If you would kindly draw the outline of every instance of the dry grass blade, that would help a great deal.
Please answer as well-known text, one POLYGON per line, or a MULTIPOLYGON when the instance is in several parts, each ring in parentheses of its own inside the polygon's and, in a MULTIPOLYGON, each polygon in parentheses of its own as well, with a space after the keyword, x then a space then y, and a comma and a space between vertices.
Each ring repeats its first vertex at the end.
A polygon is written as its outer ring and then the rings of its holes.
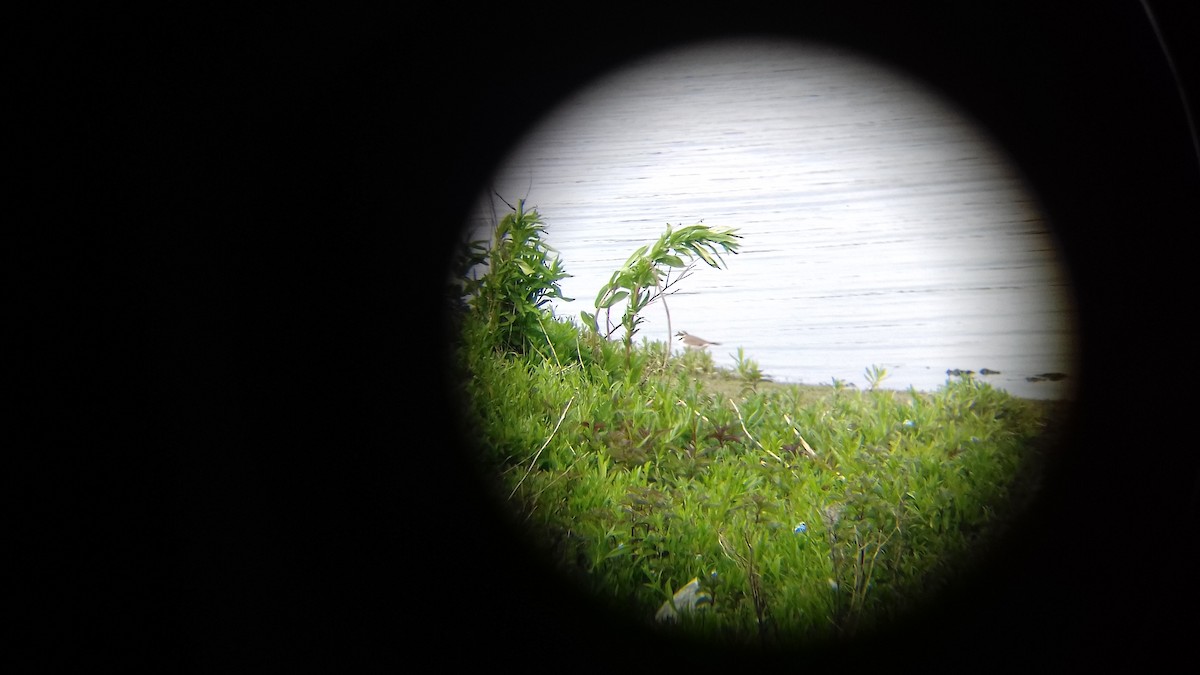
POLYGON ((782 464, 786 464, 781 457, 767 449, 756 439, 753 436, 746 427, 745 422, 739 408, 731 397, 729 401, 737 414, 743 430, 750 439, 763 451, 782 464))
POLYGON ((567 403, 554 428, 543 444, 535 453, 532 458, 529 466, 524 475, 510 493, 508 497, 510 499, 521 486, 528 477, 536 464, 538 458, 556 434, 562 422, 573 403, 575 397, 572 397, 567 403))

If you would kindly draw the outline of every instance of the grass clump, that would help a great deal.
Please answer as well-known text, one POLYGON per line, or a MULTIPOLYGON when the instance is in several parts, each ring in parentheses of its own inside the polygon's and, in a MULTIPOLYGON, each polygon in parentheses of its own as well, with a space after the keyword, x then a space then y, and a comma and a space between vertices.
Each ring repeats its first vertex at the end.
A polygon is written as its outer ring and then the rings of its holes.
MULTIPOLYGON (((594 328, 555 317, 522 281, 488 286, 487 276, 461 311, 457 356, 468 420, 485 466, 496 477, 498 497, 547 543, 546 553, 596 595, 651 625, 657 610, 690 580, 697 579, 712 602, 663 628, 735 645, 761 646, 851 636, 901 616, 974 556, 983 555, 1010 518, 1027 508, 1038 487, 1038 437, 1047 422, 1044 409, 972 379, 950 380, 936 392, 878 390, 886 370, 867 369, 869 389, 772 384, 739 348, 736 371, 716 369, 708 352, 698 349, 664 360, 665 343, 611 341, 594 328), (521 302, 532 309, 506 324, 496 313, 521 302), (488 299, 486 288, 510 289, 488 299)), ((544 263, 535 231, 521 244, 531 249, 504 257, 483 255, 490 276, 519 259, 535 270, 550 270, 539 283, 564 273, 558 262, 544 263)))

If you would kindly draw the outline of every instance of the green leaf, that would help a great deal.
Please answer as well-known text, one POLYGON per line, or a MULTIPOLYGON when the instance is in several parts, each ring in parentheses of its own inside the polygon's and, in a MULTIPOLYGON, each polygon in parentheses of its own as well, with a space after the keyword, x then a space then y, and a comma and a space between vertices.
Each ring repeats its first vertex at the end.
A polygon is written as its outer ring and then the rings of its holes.
POLYGON ((597 305, 597 309, 607 309, 630 295, 628 291, 621 290, 613 294, 604 300, 603 303, 597 305))
POLYGON ((700 257, 708 264, 713 267, 719 267, 718 263, 714 261, 714 260, 709 253, 698 247, 694 249, 696 254, 700 257))
POLYGON ((604 298, 611 290, 614 284, 610 283, 602 286, 599 292, 596 297, 594 304, 599 309, 604 298))
POLYGON ((594 332, 598 332, 598 328, 596 322, 596 318, 594 314, 585 311, 581 311, 580 316, 585 326, 589 328, 594 332))
POLYGON ((647 251, 647 246, 644 245, 638 249, 627 259, 626 264, 627 267, 632 265, 636 261, 647 251))

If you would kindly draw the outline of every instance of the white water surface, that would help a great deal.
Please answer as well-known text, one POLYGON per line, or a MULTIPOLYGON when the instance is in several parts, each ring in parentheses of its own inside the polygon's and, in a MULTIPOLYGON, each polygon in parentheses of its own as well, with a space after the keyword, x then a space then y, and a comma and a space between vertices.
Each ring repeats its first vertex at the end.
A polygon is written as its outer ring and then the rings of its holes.
MULTIPOLYGON (((732 366, 739 346, 775 381, 817 384, 839 379, 864 387, 868 366, 887 368, 886 388, 932 390, 946 383, 948 369, 1001 371, 981 379, 1020 397, 1072 398, 1077 374, 1075 321, 1069 279, 1049 225, 1017 169, 981 129, 934 91, 896 70, 830 46, 764 42, 719 42, 660 54, 599 79, 547 117, 500 167, 468 225, 480 239, 507 209, 491 192, 538 209, 548 226, 547 242, 558 250, 569 277, 560 286, 573 301, 554 305, 560 317, 592 311, 597 291, 639 246, 655 242, 668 224, 734 227, 743 238, 739 255, 724 255, 726 270, 699 265, 668 300, 672 326, 723 344, 712 348, 717 365, 732 366), (1064 381, 1030 382, 1025 378, 1047 372, 1068 373, 1064 381)), ((669 328, 662 306, 652 305, 638 337, 666 340, 669 328)))

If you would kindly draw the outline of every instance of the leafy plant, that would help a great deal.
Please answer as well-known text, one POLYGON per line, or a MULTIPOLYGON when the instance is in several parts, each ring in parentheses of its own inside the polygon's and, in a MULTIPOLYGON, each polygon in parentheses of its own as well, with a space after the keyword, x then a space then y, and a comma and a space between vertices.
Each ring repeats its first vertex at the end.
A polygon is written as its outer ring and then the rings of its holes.
POLYGON ((869 389, 874 390, 889 376, 887 369, 873 364, 864 371, 864 375, 867 381, 869 389))
MULTIPOLYGON (((600 310, 605 310, 608 317, 613 306, 623 301, 628 303, 619 323, 624 329, 623 342, 628 358, 633 346, 633 338, 644 319, 641 312, 655 301, 661 299, 672 285, 687 276, 693 266, 684 262, 683 258, 698 258, 718 270, 722 261, 718 247, 726 252, 736 254, 739 246, 736 230, 727 228, 716 229, 698 224, 674 230, 668 225, 667 229, 653 245, 640 247, 598 292, 595 303, 596 313, 582 311, 580 315, 585 325, 594 332, 601 333, 596 319, 600 310), (681 275, 672 282, 669 275, 672 269, 683 269, 681 275)), ((603 335, 608 338, 616 329, 609 318, 603 335)), ((670 321, 668 312, 668 333, 670 333, 670 321)))
POLYGON ((738 376, 749 385, 753 386, 766 379, 757 362, 745 356, 743 347, 738 347, 738 351, 735 360, 735 365, 738 376))
POLYGON ((498 346, 523 353, 530 344, 546 341, 543 320, 553 318, 546 305, 555 298, 571 301, 562 295, 558 282, 570 276, 564 271, 559 257, 549 262, 547 254, 555 250, 541 239, 546 227, 536 210, 525 211, 524 200, 519 200, 517 207, 496 225, 491 243, 485 255, 476 242, 468 259, 475 263, 486 262, 489 269, 477 282, 465 284, 464 290, 473 294, 472 305, 482 317, 487 329, 498 336, 498 346))
POLYGON ((684 371, 693 374, 714 374, 717 368, 712 355, 707 349, 688 349, 679 357, 678 362, 684 371))

